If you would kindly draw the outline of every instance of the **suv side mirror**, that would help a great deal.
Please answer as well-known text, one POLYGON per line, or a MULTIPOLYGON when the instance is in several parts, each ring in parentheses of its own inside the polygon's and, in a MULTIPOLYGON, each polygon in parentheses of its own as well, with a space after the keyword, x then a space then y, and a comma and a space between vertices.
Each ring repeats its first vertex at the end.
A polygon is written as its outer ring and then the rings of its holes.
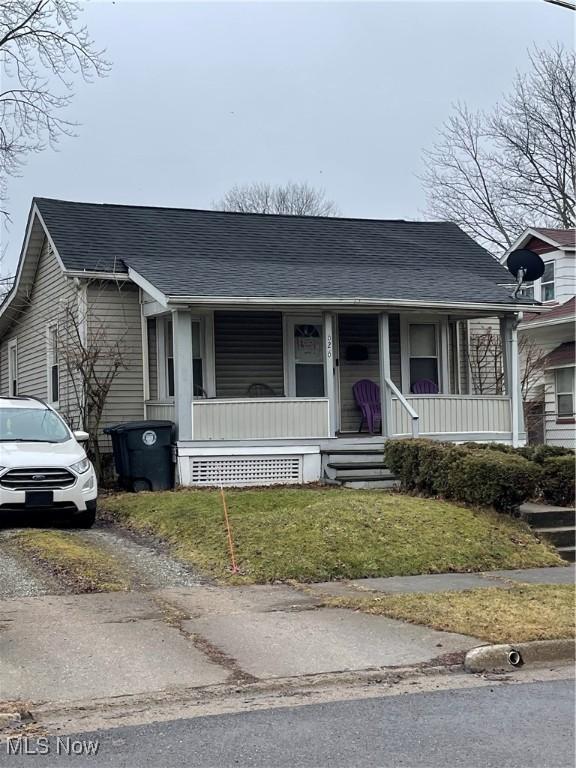
POLYGON ((73 432, 73 434, 74 438, 79 442, 84 442, 88 441, 90 436, 89 435, 86 431, 81 430, 77 430, 73 432))

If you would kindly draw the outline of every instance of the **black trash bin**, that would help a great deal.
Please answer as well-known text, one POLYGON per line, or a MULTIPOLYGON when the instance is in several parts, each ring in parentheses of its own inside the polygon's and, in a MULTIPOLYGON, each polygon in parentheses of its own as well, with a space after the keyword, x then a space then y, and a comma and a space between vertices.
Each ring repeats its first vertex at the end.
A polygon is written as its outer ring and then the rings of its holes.
POLYGON ((174 464, 172 458, 172 445, 175 435, 175 426, 173 422, 161 420, 149 420, 118 424, 105 428, 104 433, 111 436, 116 471, 123 487, 131 491, 154 490, 166 490, 174 487, 174 464))

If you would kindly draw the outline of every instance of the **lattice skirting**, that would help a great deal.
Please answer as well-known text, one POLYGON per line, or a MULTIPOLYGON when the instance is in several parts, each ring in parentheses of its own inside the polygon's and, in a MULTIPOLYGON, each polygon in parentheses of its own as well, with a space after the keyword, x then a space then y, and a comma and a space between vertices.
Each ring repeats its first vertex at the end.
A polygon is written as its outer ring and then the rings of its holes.
POLYGON ((302 483, 303 471, 301 456, 249 456, 227 457, 190 457, 190 484, 197 486, 217 486, 221 485, 238 486, 243 486, 277 484, 297 484, 302 483))

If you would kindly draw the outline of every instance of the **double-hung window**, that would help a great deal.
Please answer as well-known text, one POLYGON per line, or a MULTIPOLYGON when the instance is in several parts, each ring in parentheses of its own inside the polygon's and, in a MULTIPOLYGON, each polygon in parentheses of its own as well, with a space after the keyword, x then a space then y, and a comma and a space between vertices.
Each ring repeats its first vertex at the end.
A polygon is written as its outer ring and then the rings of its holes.
POLYGON ((438 326, 434 323, 418 323, 409 325, 409 360, 410 392, 412 392, 415 384, 424 380, 433 382, 439 388, 438 341, 438 326))
POLYGON ((18 340, 14 339, 8 342, 8 365, 9 387, 9 396, 17 396, 19 388, 18 383, 18 364, 17 341, 18 340))
POLYGON ((47 362, 48 372, 48 400, 53 405, 57 405, 59 401, 59 365, 58 342, 58 325, 51 325, 48 329, 47 341, 48 349, 48 358, 47 362))
POLYGON ((527 282, 522 285, 521 295, 527 298, 543 302, 553 301, 555 298, 555 261, 545 262, 545 270, 541 278, 533 282, 527 282))
POLYGON ((575 394, 575 367, 560 368, 555 370, 556 410, 558 418, 573 418, 575 414, 574 408, 575 394))

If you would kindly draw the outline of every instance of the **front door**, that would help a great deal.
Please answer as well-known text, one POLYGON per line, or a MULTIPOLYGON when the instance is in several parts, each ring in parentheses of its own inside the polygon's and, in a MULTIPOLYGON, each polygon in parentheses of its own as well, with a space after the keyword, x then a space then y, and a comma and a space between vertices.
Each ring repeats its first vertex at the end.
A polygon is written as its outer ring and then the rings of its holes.
POLYGON ((287 375, 287 391, 289 397, 325 397, 323 327, 321 319, 315 318, 289 318, 287 324, 287 362, 288 366, 287 375))

